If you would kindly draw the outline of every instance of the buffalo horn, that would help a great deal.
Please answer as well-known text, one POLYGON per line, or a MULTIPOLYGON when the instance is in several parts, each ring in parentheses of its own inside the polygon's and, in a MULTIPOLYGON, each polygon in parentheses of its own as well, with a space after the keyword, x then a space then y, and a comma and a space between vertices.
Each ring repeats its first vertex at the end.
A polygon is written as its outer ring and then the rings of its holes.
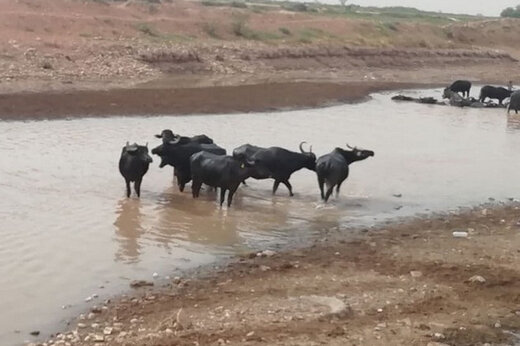
POLYGON ((354 150, 355 148, 356 147, 352 147, 347 143, 346 145, 349 149, 354 150))
POLYGON ((162 138, 162 134, 156 134, 155 137, 158 138, 162 138))
POLYGON ((305 153, 305 151, 303 149, 303 144, 305 144, 308 142, 302 141, 299 146, 299 150, 300 148, 301 153, 305 153))

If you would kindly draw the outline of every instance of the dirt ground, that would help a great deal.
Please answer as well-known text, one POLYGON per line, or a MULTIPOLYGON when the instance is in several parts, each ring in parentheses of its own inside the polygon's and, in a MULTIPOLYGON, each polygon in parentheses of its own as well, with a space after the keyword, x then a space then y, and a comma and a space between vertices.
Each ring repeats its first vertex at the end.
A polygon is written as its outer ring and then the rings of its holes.
POLYGON ((244 255, 230 263, 193 273, 191 277, 175 278, 164 288, 138 288, 135 293, 93 309, 93 313, 82 315, 72 326, 72 331, 56 335, 52 341, 56 344, 90 345, 96 343, 115 345, 428 345, 512 345, 520 328, 520 274, 518 267, 520 256, 520 208, 518 204, 484 207, 355 231, 344 229, 326 231, 311 247, 279 253, 266 251, 244 255), (468 233, 466 238, 454 237, 453 232, 468 233))

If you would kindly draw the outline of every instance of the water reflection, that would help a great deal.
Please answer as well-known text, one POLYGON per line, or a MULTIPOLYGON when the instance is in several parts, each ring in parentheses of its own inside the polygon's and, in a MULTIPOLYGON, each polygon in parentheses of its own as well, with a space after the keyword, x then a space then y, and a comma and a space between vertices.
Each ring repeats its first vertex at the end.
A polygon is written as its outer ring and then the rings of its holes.
POLYGON ((510 131, 516 131, 520 130, 520 114, 510 114, 508 115, 507 116, 507 129, 510 131))
POLYGON ((145 230, 142 224, 144 216, 140 211, 141 203, 139 199, 128 199, 119 200, 117 211, 116 210, 117 217, 114 223, 117 242, 119 246, 115 254, 115 260, 127 263, 135 263, 139 261, 139 256, 141 248, 139 241, 145 230))

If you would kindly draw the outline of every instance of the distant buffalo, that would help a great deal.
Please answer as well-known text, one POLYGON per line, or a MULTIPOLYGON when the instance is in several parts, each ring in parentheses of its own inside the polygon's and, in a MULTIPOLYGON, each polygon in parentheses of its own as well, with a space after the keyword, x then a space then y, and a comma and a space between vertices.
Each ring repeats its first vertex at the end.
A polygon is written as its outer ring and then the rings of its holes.
POLYGON ((511 96, 512 92, 513 91, 502 87, 496 87, 488 85, 481 87, 481 89, 479 98, 480 102, 484 102, 486 98, 494 99, 498 100, 500 105, 502 105, 503 100, 511 96))
POLYGON ((138 197, 140 197, 140 189, 143 176, 147 173, 150 164, 152 160, 148 153, 148 147, 135 144, 130 145, 128 142, 123 148, 119 162, 119 169, 126 182, 127 197, 130 197, 131 191, 130 182, 134 182, 134 188, 138 197))
POLYGON ((509 104, 507 109, 508 115, 510 111, 510 110, 514 110, 516 115, 520 109, 520 91, 514 91, 511 95, 510 103, 509 104))
POLYGON ((471 86, 471 82, 466 80, 458 80, 454 82, 446 89, 448 89, 457 93, 462 92, 462 96, 465 97, 469 97, 470 93, 471 86))
POLYGON ((354 162, 362 160, 374 155, 374 151, 359 149, 355 147, 353 148, 348 145, 346 146, 352 150, 347 150, 337 147, 331 153, 321 156, 316 162, 316 170, 321 197, 326 203, 336 186, 336 194, 339 194, 341 185, 347 178, 349 174, 349 165, 354 162), (327 191, 324 193, 324 185, 327 185, 327 191))

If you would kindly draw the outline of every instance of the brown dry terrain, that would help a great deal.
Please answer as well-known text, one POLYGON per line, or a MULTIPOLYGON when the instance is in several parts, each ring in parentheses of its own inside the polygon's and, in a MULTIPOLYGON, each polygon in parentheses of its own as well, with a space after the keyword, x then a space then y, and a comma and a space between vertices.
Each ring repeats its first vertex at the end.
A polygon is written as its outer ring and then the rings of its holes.
POLYGON ((371 91, 396 86, 392 83, 433 85, 445 84, 457 78, 504 84, 509 80, 519 81, 520 21, 419 13, 365 14, 374 12, 347 10, 333 6, 317 5, 310 11, 296 11, 285 5, 251 3, 238 5, 211 2, 179 1, 162 3, 130 1, 119 2, 60 0, 50 2, 42 0, 0 0, 0 117, 5 118, 31 118, 113 114, 206 113, 305 107, 357 100, 371 91), (302 86, 301 82, 320 83, 313 86, 302 86))
POLYGON ((520 258, 520 207, 516 205, 483 208, 381 227, 356 231, 340 230, 324 232, 319 240, 309 248, 277 253, 261 252, 268 256, 246 255, 230 264, 212 268, 211 274, 194 273, 193 277, 175 278, 163 289, 140 288, 135 294, 97 308, 73 324, 73 331, 55 336, 53 341, 65 340, 75 345, 102 343, 113 345, 407 345, 511 345, 515 338, 513 334, 520 329, 520 272, 518 266, 520 258), (469 232, 468 238, 455 238, 453 231, 469 232))

